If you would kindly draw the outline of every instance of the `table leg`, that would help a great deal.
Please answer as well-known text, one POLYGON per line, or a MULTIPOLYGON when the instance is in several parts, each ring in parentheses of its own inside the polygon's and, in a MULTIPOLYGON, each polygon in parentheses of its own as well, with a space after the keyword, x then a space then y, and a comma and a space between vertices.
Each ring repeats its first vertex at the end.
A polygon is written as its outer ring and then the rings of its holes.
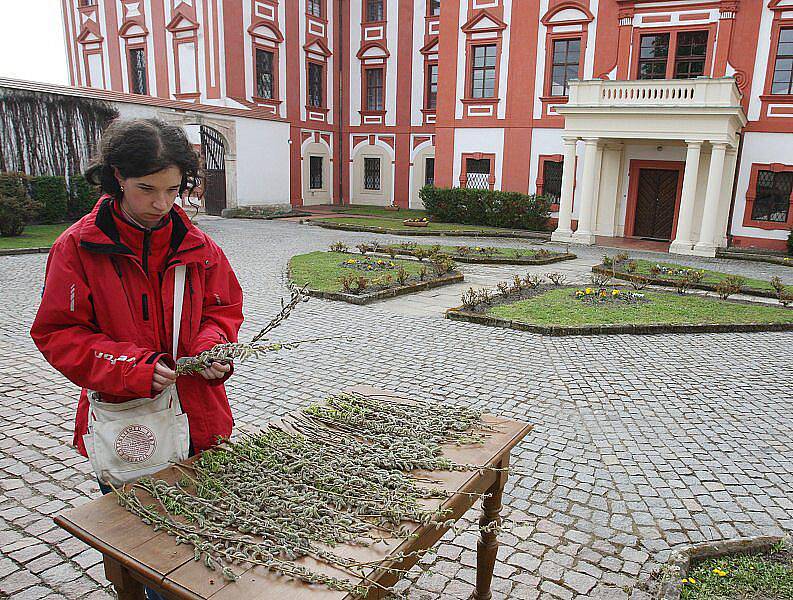
POLYGON ((113 585, 119 600, 145 600, 144 586, 132 577, 127 568, 117 561, 104 555, 105 574, 107 578, 113 585))
MULTIPOLYGON (((497 532, 489 530, 488 526, 501 523, 500 512, 502 505, 502 496, 507 477, 507 472, 500 472, 495 481, 487 491, 489 496, 482 501, 482 514, 479 521, 480 531, 480 538, 477 544, 477 560, 476 587, 471 600, 488 600, 492 599, 491 584, 498 548, 497 532)), ((508 466, 508 456, 496 466, 503 468, 508 466)))

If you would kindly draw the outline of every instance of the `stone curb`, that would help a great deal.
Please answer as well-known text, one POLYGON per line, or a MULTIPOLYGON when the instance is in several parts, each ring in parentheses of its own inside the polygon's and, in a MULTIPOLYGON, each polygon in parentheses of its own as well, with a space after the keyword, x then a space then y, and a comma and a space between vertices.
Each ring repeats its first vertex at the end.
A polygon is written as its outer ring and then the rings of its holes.
POLYGON ((45 247, 22 248, 0 249, 0 256, 22 255, 29 254, 45 253, 49 253, 51 246, 47 246, 45 247))
POLYGON ((719 324, 684 324, 629 325, 544 326, 509 320, 464 310, 461 306, 446 310, 445 316, 447 319, 467 322, 494 327, 506 328, 549 336, 594 335, 616 335, 620 334, 631 335, 676 334, 711 333, 737 333, 756 332, 793 331, 793 323, 771 323, 719 324))
POLYGON ((759 254, 744 253, 717 251, 716 258, 738 260, 774 264, 784 266, 793 267, 793 257, 785 257, 769 255, 767 256, 759 254))
POLYGON ((377 301, 443 286, 464 282, 464 276, 458 273, 453 275, 449 275, 419 283, 391 288, 367 294, 356 295, 339 292, 332 292, 313 290, 309 289, 308 292, 310 296, 323 299, 343 301, 357 305, 365 305, 377 301))
POLYGON ((707 542, 691 545, 680 549, 671 556, 667 564, 668 570, 660 585, 657 596, 657 600, 679 600, 681 595, 683 586, 681 580, 687 577, 692 561, 710 558, 715 558, 743 553, 756 554, 768 552, 773 546, 783 540, 790 540, 789 536, 761 536, 749 538, 736 538, 714 542, 707 542))
MULTIPOLYGON (((537 259, 525 258, 517 259, 488 257, 462 257, 455 255, 445 253, 441 253, 443 256, 460 263, 477 264, 496 264, 534 266, 539 266, 579 258, 574 254, 560 254, 544 259, 537 259)), ((390 254, 380 251, 371 251, 366 254, 390 258, 390 254)), ((402 252, 395 255, 398 257, 407 257, 415 259, 415 255, 410 252, 402 252)), ((348 253, 352 255, 358 254, 350 251, 348 253)))
POLYGON ((330 229, 355 232, 387 234, 396 235, 439 237, 516 238, 538 239, 547 241, 550 240, 550 233, 510 231, 508 232, 492 232, 488 233, 477 230, 459 231, 428 231, 416 228, 412 230, 390 229, 378 227, 368 227, 352 225, 345 225, 325 223, 315 221, 308 220, 304 221, 309 225, 330 229))
MULTIPOLYGON (((592 272, 606 275, 610 275, 618 279, 629 281, 645 282, 651 285, 666 287, 675 287, 675 282, 672 280, 645 276, 617 271, 616 273, 609 269, 600 265, 592 266, 592 272)), ((776 298, 776 294, 772 291, 761 290, 747 287, 743 287, 740 293, 746 295, 769 298, 776 298)), ((690 285, 691 288, 707 291, 715 291, 715 285, 699 283, 690 285)))

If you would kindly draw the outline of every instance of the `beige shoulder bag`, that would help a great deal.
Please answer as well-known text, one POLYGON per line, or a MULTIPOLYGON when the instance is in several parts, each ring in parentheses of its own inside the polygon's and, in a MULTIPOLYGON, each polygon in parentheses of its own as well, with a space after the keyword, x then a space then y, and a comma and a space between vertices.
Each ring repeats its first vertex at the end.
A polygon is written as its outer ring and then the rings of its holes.
MULTIPOLYGON (((176 385, 171 385, 153 398, 139 398, 120 403, 101 402, 98 392, 88 390, 89 408, 88 432, 83 438, 91 464, 100 481, 117 486, 157 472, 172 463, 184 460, 188 456, 190 440, 187 416, 182 411, 176 385)), ((185 285, 185 265, 175 266, 174 285, 173 337, 173 358, 177 359, 177 353, 185 285)))

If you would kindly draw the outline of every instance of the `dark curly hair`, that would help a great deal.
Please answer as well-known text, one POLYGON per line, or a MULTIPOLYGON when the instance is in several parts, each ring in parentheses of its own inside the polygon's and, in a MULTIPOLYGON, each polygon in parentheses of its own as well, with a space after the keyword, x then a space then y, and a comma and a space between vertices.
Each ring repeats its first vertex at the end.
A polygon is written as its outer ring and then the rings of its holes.
POLYGON ((199 158, 181 127, 169 124, 157 119, 117 119, 112 122, 103 133, 97 153, 84 174, 88 181, 101 187, 104 192, 118 198, 121 194, 120 184, 115 176, 113 168, 117 168, 122 177, 140 177, 151 174, 172 166, 178 167, 183 177, 179 191, 180 198, 186 192, 191 193, 199 184, 199 158))

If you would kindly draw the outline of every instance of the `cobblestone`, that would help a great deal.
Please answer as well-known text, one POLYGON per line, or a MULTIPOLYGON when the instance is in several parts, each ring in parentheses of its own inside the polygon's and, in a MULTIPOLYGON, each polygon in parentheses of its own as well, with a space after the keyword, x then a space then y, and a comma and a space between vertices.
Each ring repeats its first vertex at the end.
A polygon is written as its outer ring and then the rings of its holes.
MULTIPOLYGON (((475 403, 492 412, 534 423, 535 430, 514 452, 514 463, 525 475, 509 478, 504 514, 516 524, 503 536, 493 598, 645 600, 638 584, 679 545, 695 541, 780 533, 793 528, 793 436, 790 423, 790 333, 552 338, 443 320, 442 309, 457 305, 461 291, 469 286, 491 286, 515 273, 560 271, 571 281, 583 283, 605 249, 573 247, 577 260, 539 268, 463 265, 466 283, 362 307, 316 300, 304 306, 276 332, 275 339, 355 335, 353 343, 333 338, 239 367, 228 387, 238 428, 254 427, 323 395, 362 382, 431 399, 475 403)), ((113 598, 96 553, 52 525, 52 515, 99 495, 89 464, 70 448, 77 389, 46 364, 27 336, 43 282, 46 255, 0 257, 0 288, 5 309, 0 314, 0 360, 17 366, 14 376, 0 378, 0 591, 11 596, 77 600, 113 598)), ((320 249, 341 238, 351 246, 374 237, 279 222, 230 221, 201 217, 202 226, 222 245, 246 290, 244 339, 268 321, 285 289, 285 267, 290 255, 320 249)), ((412 599, 468 598, 474 583, 477 514, 469 513, 465 532, 446 535, 436 556, 427 556, 400 585, 412 599)), ((793 285, 793 268, 739 261, 674 257, 675 262, 767 279, 776 274, 793 285)), ((490 246, 530 246, 526 241, 487 240, 490 246)), ((636 257, 662 261, 660 254, 633 253, 636 257)))

